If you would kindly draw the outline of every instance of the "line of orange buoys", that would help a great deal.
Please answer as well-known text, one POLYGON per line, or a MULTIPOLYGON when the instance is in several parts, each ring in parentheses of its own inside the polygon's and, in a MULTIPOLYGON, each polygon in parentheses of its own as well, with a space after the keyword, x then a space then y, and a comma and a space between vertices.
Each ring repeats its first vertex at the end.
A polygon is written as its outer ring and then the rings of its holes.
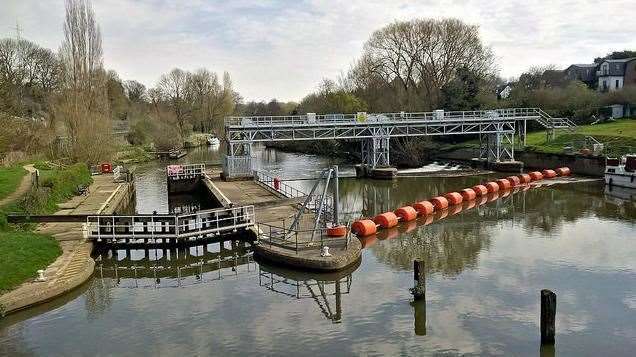
POLYGON ((376 234, 380 230, 386 231, 386 239, 391 239, 402 233, 406 233, 418 227, 418 220, 422 220, 423 225, 427 225, 433 222, 486 203, 510 195, 512 189, 519 188, 525 190, 529 189, 531 182, 545 179, 549 179, 559 176, 570 176, 570 168, 562 167, 554 170, 546 169, 541 172, 537 171, 511 176, 460 190, 459 192, 451 192, 399 208, 393 212, 387 212, 379 214, 372 219, 362 219, 354 222, 351 227, 351 231, 361 239, 364 248, 376 240, 376 234))

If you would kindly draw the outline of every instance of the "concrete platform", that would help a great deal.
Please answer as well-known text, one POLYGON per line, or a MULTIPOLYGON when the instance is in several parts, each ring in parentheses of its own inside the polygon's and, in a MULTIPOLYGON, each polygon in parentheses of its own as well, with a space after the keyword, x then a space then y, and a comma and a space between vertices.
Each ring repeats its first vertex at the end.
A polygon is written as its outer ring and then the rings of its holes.
MULTIPOLYGON (((261 239, 254 244, 255 254, 273 263, 293 267, 298 269, 318 271, 333 271, 343 269, 353 264, 360 258, 361 244, 355 236, 350 237, 349 244, 345 244, 347 238, 330 238, 325 245, 329 246, 331 257, 320 257, 321 250, 320 239, 311 240, 311 233, 298 233, 298 240, 278 240, 276 245, 270 245, 265 243, 268 237, 264 224, 269 224, 281 227, 289 226, 303 201, 301 198, 289 198, 253 180, 229 181, 222 181, 217 172, 209 171, 208 186, 214 188, 210 191, 227 205, 255 205, 256 223, 262 223, 253 229, 255 235, 261 239), (303 247, 297 251, 297 246, 303 247)), ((305 213, 301 220, 299 230, 304 231, 312 229, 314 217, 313 213, 305 213)))

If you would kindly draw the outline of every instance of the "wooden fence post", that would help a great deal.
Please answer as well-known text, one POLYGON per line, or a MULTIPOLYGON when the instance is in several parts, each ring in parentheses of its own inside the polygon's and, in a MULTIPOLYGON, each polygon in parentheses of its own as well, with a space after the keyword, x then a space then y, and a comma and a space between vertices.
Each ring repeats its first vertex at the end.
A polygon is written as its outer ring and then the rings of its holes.
POLYGON ((415 287, 410 290, 416 300, 420 299, 425 297, 425 265, 424 261, 418 260, 414 260, 414 273, 415 287))
POLYGON ((546 289, 540 291, 541 311, 540 321, 541 341, 542 344, 555 344, 555 319, 557 302, 555 293, 546 289))

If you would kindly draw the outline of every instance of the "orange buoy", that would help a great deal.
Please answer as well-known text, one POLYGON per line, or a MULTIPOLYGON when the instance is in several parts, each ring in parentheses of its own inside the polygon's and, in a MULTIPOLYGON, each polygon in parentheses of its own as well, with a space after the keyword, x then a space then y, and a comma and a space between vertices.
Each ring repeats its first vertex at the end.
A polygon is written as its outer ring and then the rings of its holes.
POLYGON ((570 174, 570 169, 567 167, 560 167, 562 168, 558 168, 554 171, 556 172, 558 176, 569 176, 570 174))
POLYGON ((460 191, 460 195, 462 196, 463 201, 471 201, 475 199, 477 195, 475 191, 474 190, 470 188, 465 188, 467 189, 463 189, 460 191))
POLYGON ((446 218, 448 215, 449 210, 448 209, 444 209, 444 210, 437 212, 437 214, 435 216, 435 221, 437 221, 446 218))
POLYGON ((448 201, 450 206, 451 205, 456 205, 461 204, 463 200, 462 195, 457 192, 451 192, 444 195, 444 196, 448 201))
POLYGON ((430 201, 433 205, 435 207, 435 211, 443 210, 447 208, 449 204, 448 200, 444 197, 438 196, 431 199, 430 200, 430 201))
POLYGON ((495 181, 498 185, 500 190, 507 190, 511 188, 511 182, 506 179, 499 179, 495 181))
POLYGON ((417 212, 420 216, 430 215, 434 212, 435 208, 431 202, 427 201, 421 201, 413 204, 412 206, 417 212))
POLYGON ((479 201, 478 204, 480 206, 488 202, 488 195, 484 195, 482 196, 481 196, 479 201))
POLYGON ((534 172, 530 172, 529 175, 530 176, 532 181, 535 181, 543 179, 543 175, 542 173, 537 171, 532 171, 534 172))
POLYGON ((493 193, 499 191, 499 185, 495 182, 490 181, 492 182, 488 182, 485 184, 488 193, 493 193))
POLYGON ((488 202, 490 202, 494 201, 498 199, 500 195, 500 192, 493 192, 495 193, 490 193, 488 196, 488 202))
POLYGON ((504 198, 510 195, 511 194, 511 190, 505 190, 501 192, 499 197, 502 198, 504 198))
POLYGON ((337 225, 339 226, 328 227, 327 230, 327 236, 332 237, 341 237, 346 235, 347 231, 346 226, 342 225, 337 225))
POLYGON ((529 174, 521 174, 517 176, 519 179, 521 184, 526 184, 532 181, 532 179, 529 174))
POLYGON ((417 212, 413 207, 409 206, 399 208, 394 212, 396 216, 400 217, 403 222, 406 222, 411 221, 417 218, 417 212))
POLYGON ((471 209, 477 205, 477 200, 472 200, 468 201, 465 201, 463 209, 466 210, 467 210, 471 209))
POLYGON ((353 222, 351 228, 352 232, 359 236, 363 237, 372 235, 377 232, 377 228, 375 223, 371 220, 366 219, 353 222))
POLYGON ((486 186, 479 184, 481 185, 476 185, 472 187, 472 189, 476 194, 478 196, 482 196, 487 194, 488 192, 488 190, 486 186))
POLYGON ((376 224, 383 228, 391 228, 397 225, 398 223, 398 219, 396 215, 392 212, 386 212, 376 216, 373 220, 376 224))
POLYGON ((515 176, 509 176, 505 178, 510 182, 510 186, 513 187, 515 187, 521 184, 521 181, 519 177, 515 176))
POLYGON ((553 178, 557 176, 556 172, 554 170, 546 169, 542 171, 542 174, 544 178, 553 178))

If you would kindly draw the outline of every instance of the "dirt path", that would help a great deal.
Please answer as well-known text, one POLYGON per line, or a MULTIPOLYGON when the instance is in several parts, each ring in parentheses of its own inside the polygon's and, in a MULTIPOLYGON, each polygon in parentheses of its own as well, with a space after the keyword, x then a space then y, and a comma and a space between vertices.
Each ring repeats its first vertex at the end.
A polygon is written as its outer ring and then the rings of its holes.
POLYGON ((31 186, 31 174, 36 171, 36 170, 32 164, 22 166, 28 172, 23 177, 17 189, 6 197, 0 201, 0 207, 1 207, 13 202, 28 192, 31 186))

